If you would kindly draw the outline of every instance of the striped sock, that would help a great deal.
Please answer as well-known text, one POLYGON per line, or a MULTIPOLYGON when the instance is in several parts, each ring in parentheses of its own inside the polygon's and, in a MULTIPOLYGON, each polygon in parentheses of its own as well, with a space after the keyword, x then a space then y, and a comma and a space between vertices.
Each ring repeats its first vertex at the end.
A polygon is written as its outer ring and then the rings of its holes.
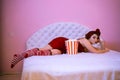
POLYGON ((14 54, 13 59, 11 63, 11 68, 12 68, 19 62, 25 58, 27 58, 33 56, 44 56, 51 55, 51 51, 49 50, 40 50, 37 48, 33 48, 35 49, 28 50, 24 52, 21 54, 14 54))

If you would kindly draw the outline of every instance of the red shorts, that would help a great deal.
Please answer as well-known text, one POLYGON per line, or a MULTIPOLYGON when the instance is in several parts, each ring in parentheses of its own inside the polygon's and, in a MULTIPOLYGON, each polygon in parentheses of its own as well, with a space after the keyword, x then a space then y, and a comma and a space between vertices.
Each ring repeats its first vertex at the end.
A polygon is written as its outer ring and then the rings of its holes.
POLYGON ((53 49, 58 49, 63 53, 61 54, 66 53, 66 50, 65 41, 69 39, 68 38, 62 37, 58 37, 52 40, 52 41, 48 43, 53 49))

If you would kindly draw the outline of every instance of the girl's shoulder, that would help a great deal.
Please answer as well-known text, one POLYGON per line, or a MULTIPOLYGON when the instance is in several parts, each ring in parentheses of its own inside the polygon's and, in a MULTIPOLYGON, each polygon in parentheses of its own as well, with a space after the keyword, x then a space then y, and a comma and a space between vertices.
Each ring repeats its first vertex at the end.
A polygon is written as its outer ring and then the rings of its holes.
POLYGON ((86 38, 82 38, 77 41, 79 42, 83 45, 87 44, 91 44, 90 43, 86 38))
POLYGON ((79 38, 78 41, 89 41, 85 38, 79 38))

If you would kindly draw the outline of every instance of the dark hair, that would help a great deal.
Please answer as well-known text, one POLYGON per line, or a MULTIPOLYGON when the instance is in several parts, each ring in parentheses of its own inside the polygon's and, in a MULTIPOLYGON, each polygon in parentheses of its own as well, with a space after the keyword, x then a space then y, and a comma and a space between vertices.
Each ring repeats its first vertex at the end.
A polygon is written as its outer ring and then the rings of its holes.
POLYGON ((98 40, 100 35, 101 34, 100 29, 96 29, 95 31, 89 31, 85 36, 86 39, 88 39, 94 34, 98 35, 98 40))

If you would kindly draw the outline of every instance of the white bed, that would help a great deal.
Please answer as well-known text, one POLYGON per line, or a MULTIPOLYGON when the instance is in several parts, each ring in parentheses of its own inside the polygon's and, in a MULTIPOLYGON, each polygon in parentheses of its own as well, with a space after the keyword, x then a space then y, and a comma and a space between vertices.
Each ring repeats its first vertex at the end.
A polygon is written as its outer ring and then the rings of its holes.
MULTIPOLYGON (((85 53, 81 53, 74 55, 68 55, 68 54, 49 56, 33 56, 26 59, 24 61, 23 67, 22 76, 21 80, 120 80, 120 52, 119 52, 111 50, 110 51, 104 54, 99 54, 85 53)), ((66 23, 60 22, 62 23, 56 23, 48 25, 34 33, 28 40, 27 43, 27 49, 30 49, 36 47, 42 47, 44 46, 50 41, 54 38, 60 36, 67 37, 71 39, 76 39, 84 36, 84 34, 88 32, 90 29, 87 27, 83 25, 81 25, 77 23, 65 22, 66 23)))

